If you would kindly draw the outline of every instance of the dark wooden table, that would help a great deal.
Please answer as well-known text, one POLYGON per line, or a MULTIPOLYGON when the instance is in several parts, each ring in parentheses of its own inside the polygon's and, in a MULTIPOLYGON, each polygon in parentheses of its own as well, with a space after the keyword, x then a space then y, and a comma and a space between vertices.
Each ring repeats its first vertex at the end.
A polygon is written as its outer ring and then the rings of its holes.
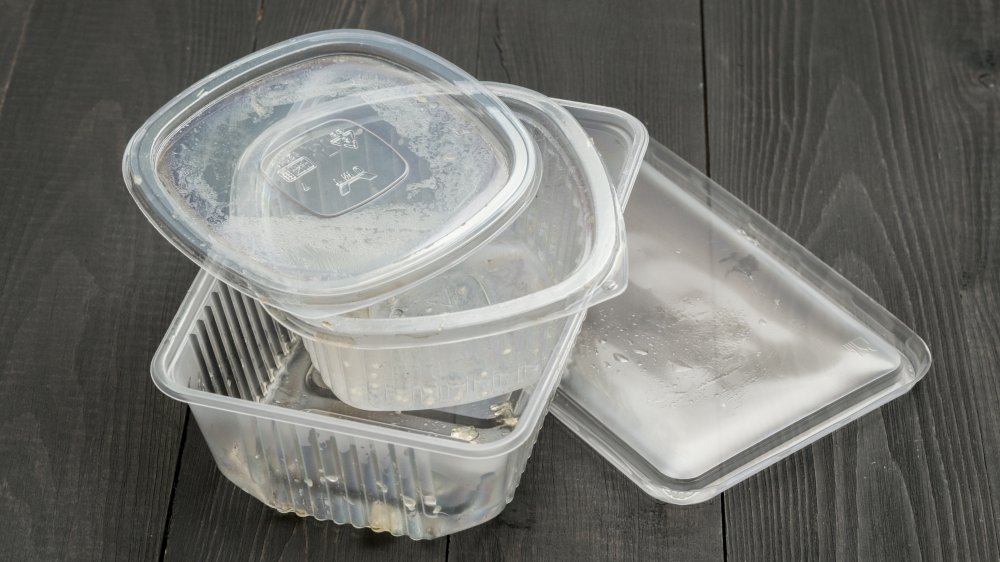
POLYGON ((443 560, 518 559, 761 560, 1000 560, 1000 185, 1000 5, 970 0, 784 0, 575 0, 334 1, 320 0, 104 0, 90 1, 0 0, 0 558, 12 560, 443 560), (262 46, 305 32, 336 27, 370 28, 398 35, 436 51, 481 78, 523 85, 553 96, 619 107, 642 118, 653 136, 690 160, 867 291, 926 338, 936 358, 932 370, 913 392, 700 506, 680 508, 652 501, 553 418, 548 420, 513 503, 495 521, 448 538, 417 542, 276 513, 222 479, 186 407, 158 394, 147 375, 151 357, 195 273, 195 267, 167 244, 142 217, 123 187, 119 163, 127 138, 150 113, 195 79, 262 46))

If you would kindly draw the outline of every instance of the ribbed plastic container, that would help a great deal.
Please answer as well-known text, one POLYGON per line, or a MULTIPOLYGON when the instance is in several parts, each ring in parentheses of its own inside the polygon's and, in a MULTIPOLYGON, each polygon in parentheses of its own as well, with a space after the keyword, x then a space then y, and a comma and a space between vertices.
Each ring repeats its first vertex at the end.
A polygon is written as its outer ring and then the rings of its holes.
MULTIPOLYGON (((581 316, 589 306, 622 293, 627 272, 620 210, 615 190, 586 131, 565 109, 542 95, 521 88, 494 84, 489 87, 514 111, 538 147, 541 178, 535 199, 506 231, 458 265, 412 289, 361 310, 322 321, 322 327, 267 306, 277 320, 301 336, 326 385, 343 401, 362 409, 388 411, 446 407, 500 395, 535 383, 545 370, 547 361, 565 334, 566 316, 581 316)), ((632 131, 629 164, 634 179, 647 138, 644 127, 635 118, 612 109, 603 113, 605 124, 632 131)))
POLYGON ((162 392, 188 404, 223 474, 240 488, 277 510, 422 539, 438 537, 477 525, 497 515, 512 497, 562 373, 580 323, 578 315, 564 320, 566 327, 545 364, 545 374, 536 386, 492 401, 464 406, 460 409, 397 413, 360 411, 347 405, 315 382, 316 375, 299 338, 272 321, 256 302, 200 272, 152 363, 153 380, 162 392))

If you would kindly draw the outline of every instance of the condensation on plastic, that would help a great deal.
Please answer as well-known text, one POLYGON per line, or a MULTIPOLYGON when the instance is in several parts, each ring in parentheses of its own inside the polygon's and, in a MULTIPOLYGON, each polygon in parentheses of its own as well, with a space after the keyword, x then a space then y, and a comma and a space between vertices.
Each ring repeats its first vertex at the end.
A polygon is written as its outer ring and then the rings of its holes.
POLYGON ((580 326, 580 317, 567 318, 558 344, 547 361, 546 373, 537 385, 496 401, 457 409, 401 413, 361 411, 347 405, 311 381, 315 374, 298 337, 274 323, 257 303, 201 271, 151 364, 154 383, 166 394, 189 405, 222 473, 234 484, 276 510, 425 540, 469 528, 495 517, 512 498, 580 326), (477 405, 485 413, 473 413, 477 405))
MULTIPOLYGON (((886 310, 782 232, 661 145, 652 141, 625 212, 629 243, 630 283, 624 295, 589 310, 568 370, 551 409, 558 418, 653 497, 670 503, 687 504, 705 501, 812 442, 909 390, 929 370, 930 354, 922 340, 886 310)), ((619 140, 595 138, 600 152, 610 163, 621 150, 619 140)))
MULTIPOLYGON (((540 187, 532 203, 505 232, 458 265, 405 292, 348 315, 327 319, 321 327, 269 308, 277 320, 304 338, 307 349, 327 385, 345 402, 367 410, 408 410, 449 406, 488 398, 533 384, 541 376, 547 358, 559 340, 566 316, 582 314, 587 307, 622 293, 626 276, 624 236, 616 194, 587 133, 569 113, 540 94, 512 86, 490 85, 522 121, 539 150, 540 187)), ((593 126, 624 127, 633 133, 628 148, 632 178, 647 139, 643 125, 629 115, 607 109, 602 116, 594 111, 593 126)))
POLYGON ((373 32, 340 30, 301 36, 236 61, 192 86, 153 115, 130 140, 122 167, 127 186, 145 214, 166 238, 201 266, 240 290, 304 317, 318 318, 362 307, 395 294, 456 263, 504 230, 530 202, 537 184, 534 146, 514 115, 487 89, 446 60, 405 41, 373 32))

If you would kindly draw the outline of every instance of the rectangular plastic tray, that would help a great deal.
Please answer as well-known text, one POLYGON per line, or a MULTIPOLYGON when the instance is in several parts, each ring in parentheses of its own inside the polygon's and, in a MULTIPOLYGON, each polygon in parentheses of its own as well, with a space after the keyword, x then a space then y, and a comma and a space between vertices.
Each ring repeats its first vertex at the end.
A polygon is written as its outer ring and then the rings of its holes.
MULTIPOLYGON (((629 286, 623 296, 589 309, 567 374, 553 404, 552 413, 653 497, 671 503, 686 504, 704 501, 909 390, 928 370, 931 358, 924 342, 898 319, 798 243, 663 146, 651 141, 625 212, 629 249, 629 286)), ((613 134, 593 137, 606 162, 613 163, 621 149, 613 134)))

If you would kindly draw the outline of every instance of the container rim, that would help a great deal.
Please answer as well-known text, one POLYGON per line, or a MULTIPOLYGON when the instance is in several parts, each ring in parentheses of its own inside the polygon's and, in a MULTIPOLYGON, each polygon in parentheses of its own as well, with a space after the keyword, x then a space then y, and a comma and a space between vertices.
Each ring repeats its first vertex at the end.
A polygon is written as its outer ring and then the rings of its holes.
MULTIPOLYGON (((612 181, 612 186, 617 193, 619 202, 623 212, 639 173, 650 142, 650 138, 647 128, 639 119, 629 113, 617 108, 558 98, 549 98, 554 102, 566 109, 572 114, 573 110, 590 114, 588 120, 592 120, 594 114, 601 114, 607 123, 609 117, 626 130, 632 139, 631 146, 625 152, 622 169, 616 181, 612 181)), ((483 82, 491 89, 495 91, 508 85, 492 82, 483 82)), ((572 115, 579 123, 580 115, 572 115)))

